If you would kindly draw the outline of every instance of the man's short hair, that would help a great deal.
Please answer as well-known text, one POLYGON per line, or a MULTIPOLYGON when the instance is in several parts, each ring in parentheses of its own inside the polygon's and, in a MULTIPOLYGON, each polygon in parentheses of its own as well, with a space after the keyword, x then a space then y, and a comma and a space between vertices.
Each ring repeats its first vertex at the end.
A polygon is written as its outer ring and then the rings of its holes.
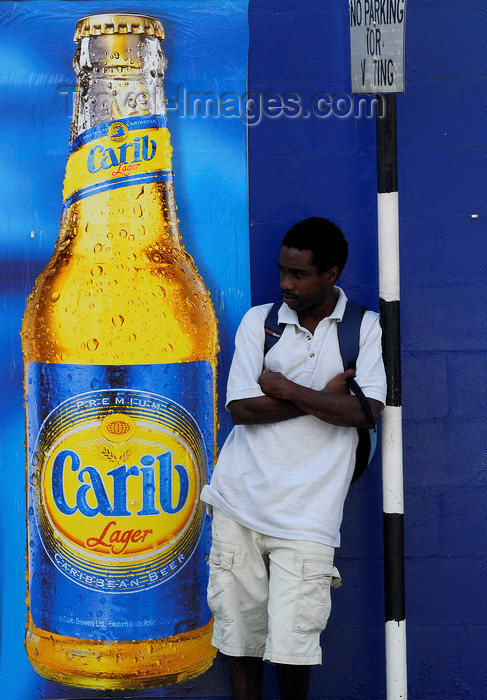
POLYGON ((282 241, 283 246, 295 248, 299 250, 311 250, 313 257, 313 262, 318 270, 321 275, 335 265, 338 269, 340 275, 345 266, 348 255, 348 244, 340 228, 327 219, 319 217, 310 217, 293 225, 285 235, 282 241))

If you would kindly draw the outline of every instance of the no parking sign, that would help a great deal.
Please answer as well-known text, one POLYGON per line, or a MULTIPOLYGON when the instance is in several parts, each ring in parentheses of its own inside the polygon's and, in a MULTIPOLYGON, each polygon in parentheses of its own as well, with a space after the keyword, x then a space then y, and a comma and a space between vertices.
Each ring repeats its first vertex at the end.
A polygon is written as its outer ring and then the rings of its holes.
POLYGON ((404 93, 404 45, 406 0, 349 0, 350 24, 352 93, 404 93))

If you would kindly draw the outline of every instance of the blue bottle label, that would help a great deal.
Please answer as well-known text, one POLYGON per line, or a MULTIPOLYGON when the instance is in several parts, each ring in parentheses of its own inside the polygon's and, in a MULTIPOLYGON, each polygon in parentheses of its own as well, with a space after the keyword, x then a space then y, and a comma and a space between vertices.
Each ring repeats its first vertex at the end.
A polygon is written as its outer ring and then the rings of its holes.
POLYGON ((206 601, 207 566, 205 561, 209 546, 209 533, 204 504, 198 499, 213 460, 214 428, 213 372, 209 361, 165 365, 99 366, 31 363, 27 370, 29 577, 31 612, 36 627, 69 637, 112 641, 167 637, 203 627, 211 617, 206 601))

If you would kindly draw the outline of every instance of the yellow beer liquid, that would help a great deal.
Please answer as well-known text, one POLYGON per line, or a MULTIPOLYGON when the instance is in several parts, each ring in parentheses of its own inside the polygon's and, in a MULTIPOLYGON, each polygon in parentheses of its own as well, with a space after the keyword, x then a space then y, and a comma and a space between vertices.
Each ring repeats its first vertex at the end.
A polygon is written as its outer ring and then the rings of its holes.
MULTIPOLYGON (((190 257, 184 250, 179 236, 172 181, 123 187, 92 195, 73 204, 63 214, 60 233, 52 258, 37 280, 27 303, 22 332, 25 362, 109 365, 181 363, 207 359, 211 364, 215 376, 217 344, 216 320, 209 295, 190 257)), ((166 638, 137 641, 96 641, 60 636, 36 627, 29 612, 26 635, 26 649, 31 664, 43 676, 58 683, 94 688, 121 689, 163 686, 195 677, 210 666, 216 651, 210 644, 212 622, 196 630, 166 638)))
POLYGON ((215 360, 216 329, 211 300, 193 263, 180 244, 175 208, 170 193, 173 183, 152 183, 126 187, 90 196, 73 204, 65 214, 55 251, 28 300, 23 329, 24 352, 27 361, 87 364, 143 364, 215 360))

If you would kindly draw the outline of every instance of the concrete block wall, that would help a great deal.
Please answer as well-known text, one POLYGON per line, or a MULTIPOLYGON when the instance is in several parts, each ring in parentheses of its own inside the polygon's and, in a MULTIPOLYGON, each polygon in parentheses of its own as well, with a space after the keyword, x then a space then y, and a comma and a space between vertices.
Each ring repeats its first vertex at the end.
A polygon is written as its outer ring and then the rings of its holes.
MULTIPOLYGON (((487 255, 486 153, 487 61, 487 11, 480 0, 416 0, 408 5, 406 25, 406 95, 398 96, 399 182, 401 238, 401 288, 405 493, 406 599, 410 698, 416 700, 487 699, 485 663, 487 648, 486 555, 487 435, 487 285, 485 274, 487 255)), ((248 86, 258 101, 269 95, 285 97, 300 113, 262 114, 249 129, 249 187, 252 295, 255 304, 278 297, 277 259, 281 237, 293 222, 310 215, 326 215, 342 226, 350 243, 350 258, 342 282, 350 297, 378 309, 375 120, 366 114, 345 116, 338 108, 338 96, 350 97, 348 0, 249 0, 250 48, 248 86), (335 99, 336 112, 321 118, 311 111, 320 95, 335 99)), ((334 593, 331 620, 323 636, 324 664, 313 673, 310 700, 381 700, 385 698, 385 670, 380 459, 376 460, 348 496, 337 563, 345 585, 334 593)), ((130 693, 131 697, 231 698, 228 677, 220 657, 211 670, 197 680, 160 690, 130 693)), ((265 671, 264 700, 274 700, 279 696, 272 667, 265 671)), ((76 698, 93 698, 92 691, 76 689, 76 698)), ((59 691, 65 698, 74 694, 68 689, 59 691)))
MULTIPOLYGON (((485 188, 487 179, 486 124, 487 89, 486 60, 487 12, 478 1, 418 0, 406 8, 406 93, 397 97, 401 260, 401 311, 405 481, 405 536, 409 685, 411 698, 486 698, 485 663, 487 648, 487 604, 484 592, 487 569, 487 531, 485 514, 487 501, 487 321, 486 304, 487 218, 485 188)), ((281 236, 296 220, 309 215, 327 215, 343 227, 351 245, 351 257, 341 282, 350 295, 377 309, 375 124, 373 119, 331 116, 263 117, 259 124, 249 127, 249 168, 253 304, 275 298, 278 281, 276 263, 281 236)), ((331 620, 324 634, 324 666, 314 675, 311 698, 385 698, 384 663, 380 467, 377 461, 349 495, 338 558, 345 585, 335 593, 331 620)), ((250 0, 249 92, 298 95, 307 109, 316 94, 350 94, 348 3, 334 0, 280 1, 250 0)), ((268 698, 278 697, 270 685, 268 698)))

